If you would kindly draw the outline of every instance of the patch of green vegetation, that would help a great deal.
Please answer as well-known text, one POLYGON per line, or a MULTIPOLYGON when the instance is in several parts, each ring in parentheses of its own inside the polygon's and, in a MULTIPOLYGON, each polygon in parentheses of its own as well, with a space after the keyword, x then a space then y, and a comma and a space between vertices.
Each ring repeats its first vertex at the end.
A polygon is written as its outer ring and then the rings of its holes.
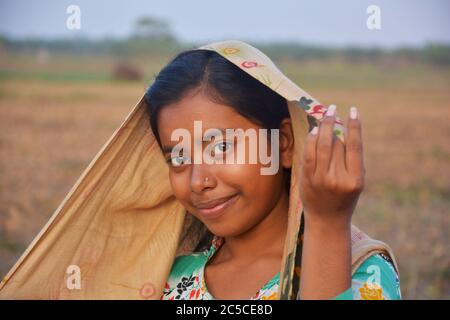
POLYGON ((110 81, 110 75, 106 74, 99 73, 77 72, 68 72, 62 73, 38 71, 37 72, 19 71, 12 71, 0 70, 0 80, 26 80, 49 81, 53 81, 57 82, 62 81, 73 81, 77 82, 92 81, 110 81))
POLYGON ((450 186, 445 186, 439 185, 430 180, 430 178, 422 177, 423 178, 418 178, 416 182, 407 186, 400 186, 392 181, 387 181, 378 187, 379 192, 381 197, 388 199, 389 202, 395 205, 403 207, 408 206, 440 206, 450 206, 450 186))
POLYGON ((0 234, 0 247, 3 251, 4 250, 14 253, 19 253, 23 252, 26 248, 26 245, 22 243, 14 242, 10 241, 6 236, 5 234, 1 233, 0 234))

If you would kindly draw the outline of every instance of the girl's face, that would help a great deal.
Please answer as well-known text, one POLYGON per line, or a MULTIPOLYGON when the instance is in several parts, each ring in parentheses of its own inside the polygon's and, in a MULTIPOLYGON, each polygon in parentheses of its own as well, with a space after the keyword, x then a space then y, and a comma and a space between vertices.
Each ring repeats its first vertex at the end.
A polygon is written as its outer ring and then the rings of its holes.
MULTIPOLYGON (((158 115, 158 122, 159 134, 165 157, 169 164, 169 175, 172 188, 175 196, 189 212, 202 221, 213 234, 224 237, 236 236, 242 234, 256 225, 277 207, 284 206, 287 214, 287 190, 285 186, 283 169, 291 166, 293 147, 293 139, 291 123, 289 117, 283 120, 279 133, 279 168, 275 175, 262 175, 260 169, 268 164, 261 164, 258 157, 257 163, 249 163, 247 155, 245 163, 221 164, 193 163, 185 164, 177 158, 173 161, 171 154, 171 148, 183 141, 171 141, 172 132, 177 129, 182 128, 190 132, 192 150, 190 155, 194 155, 194 144, 200 145, 201 152, 209 145, 217 152, 228 153, 233 153, 240 143, 245 143, 246 156, 249 151, 248 140, 239 142, 235 140, 234 148, 229 145, 234 141, 227 141, 225 134, 221 139, 203 142, 194 140, 194 121, 202 121, 202 135, 208 129, 253 129, 257 131, 262 128, 238 113, 230 107, 212 102, 202 94, 198 94, 194 92, 184 97, 181 101, 164 107, 158 115)), ((269 137, 267 153, 271 154, 269 137)))

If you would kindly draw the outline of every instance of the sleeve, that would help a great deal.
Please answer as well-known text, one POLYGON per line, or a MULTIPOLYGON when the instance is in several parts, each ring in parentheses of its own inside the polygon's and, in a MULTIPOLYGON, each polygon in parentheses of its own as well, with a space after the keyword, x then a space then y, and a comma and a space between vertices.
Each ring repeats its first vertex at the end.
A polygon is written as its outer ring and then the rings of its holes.
POLYGON ((371 256, 364 261, 352 276, 352 287, 343 292, 334 298, 334 300, 401 300, 400 282, 397 274, 390 259, 382 254, 377 254, 371 256))

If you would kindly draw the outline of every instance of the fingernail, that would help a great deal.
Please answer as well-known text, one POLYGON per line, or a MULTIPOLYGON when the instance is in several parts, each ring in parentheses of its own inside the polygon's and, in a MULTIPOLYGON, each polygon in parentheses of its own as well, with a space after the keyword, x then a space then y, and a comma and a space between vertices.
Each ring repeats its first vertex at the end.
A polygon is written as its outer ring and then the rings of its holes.
POLYGON ((350 110, 350 118, 353 119, 357 119, 358 115, 358 112, 356 107, 351 107, 350 110))
POLYGON ((330 105, 326 113, 327 116, 334 116, 335 114, 336 109, 336 105, 332 104, 333 105, 330 105))
POLYGON ((319 129, 318 126, 317 126, 313 127, 313 129, 311 130, 311 134, 316 135, 317 135, 319 129))

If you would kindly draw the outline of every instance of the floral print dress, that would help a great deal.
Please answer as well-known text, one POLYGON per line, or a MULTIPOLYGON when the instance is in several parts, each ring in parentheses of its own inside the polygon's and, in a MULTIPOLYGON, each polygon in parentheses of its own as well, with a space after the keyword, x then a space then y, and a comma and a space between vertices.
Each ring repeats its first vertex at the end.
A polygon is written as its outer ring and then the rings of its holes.
MULTIPOLYGON (((207 263, 224 242, 223 238, 215 236, 212 241, 210 248, 202 252, 198 252, 187 255, 183 255, 176 258, 160 300, 216 300, 207 289, 204 274, 205 267, 207 263)), ((389 258, 381 254, 375 254, 366 259, 352 276, 352 287, 340 294, 334 299, 341 300, 348 300, 355 299, 370 300, 401 299, 400 284, 398 276, 389 258)), ((276 300, 279 286, 280 271, 252 296, 248 300, 276 300)))

